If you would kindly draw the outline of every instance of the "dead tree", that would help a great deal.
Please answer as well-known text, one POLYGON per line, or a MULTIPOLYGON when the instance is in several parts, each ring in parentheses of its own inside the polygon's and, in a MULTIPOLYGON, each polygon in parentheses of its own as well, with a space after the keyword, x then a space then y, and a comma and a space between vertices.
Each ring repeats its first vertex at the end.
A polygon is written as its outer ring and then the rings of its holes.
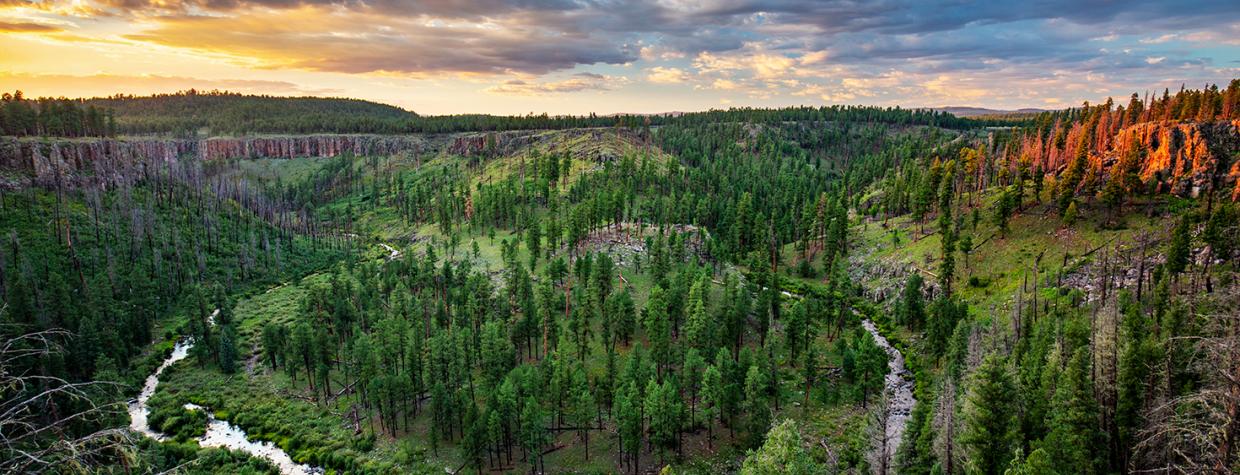
POLYGON ((871 444, 871 451, 869 455, 870 462, 874 475, 888 475, 892 469, 892 461, 894 452, 891 422, 891 410, 888 398, 885 394, 873 402, 869 416, 869 437, 871 444))
POLYGON ((1204 473, 1227 474, 1237 465, 1236 447, 1240 440, 1240 313, 1236 307, 1237 296, 1229 296, 1232 304, 1203 319, 1208 322, 1199 336, 1176 337, 1171 340, 1193 341, 1193 367, 1204 379, 1201 387, 1196 391, 1168 399, 1152 408, 1146 418, 1148 422, 1133 452, 1139 469, 1187 473, 1204 473))
POLYGON ((93 381, 71 382, 54 376, 11 372, 29 359, 41 359, 63 352, 60 342, 70 335, 62 330, 45 330, 0 339, 0 473, 91 472, 107 462, 120 458, 126 460, 136 451, 134 442, 125 429, 111 428, 83 435, 75 435, 68 432, 71 425, 95 421, 125 409, 120 401, 95 401, 90 394, 95 388, 118 383, 93 381), (71 401, 84 408, 67 414, 57 413, 58 402, 71 401))

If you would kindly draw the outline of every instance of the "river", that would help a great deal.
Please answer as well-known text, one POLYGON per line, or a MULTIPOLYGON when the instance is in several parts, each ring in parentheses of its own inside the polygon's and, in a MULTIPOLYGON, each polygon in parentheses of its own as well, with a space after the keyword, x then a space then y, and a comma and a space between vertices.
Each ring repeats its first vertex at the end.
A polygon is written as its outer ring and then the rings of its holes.
MULTIPOLYGON (((227 421, 219 420, 206 408, 192 404, 186 404, 185 409, 205 411, 208 416, 207 430, 204 435, 193 439, 202 447, 220 447, 244 452, 272 463, 285 475, 307 475, 323 473, 322 469, 294 462, 289 454, 277 446, 269 442, 250 441, 245 431, 227 421)), ((150 410, 148 404, 159 383, 159 377, 163 371, 178 361, 185 359, 193 345, 192 339, 186 338, 177 342, 172 352, 145 382, 142 390, 137 398, 129 403, 128 410, 131 420, 130 429, 159 441, 169 440, 167 436, 152 429, 149 425, 150 410)), ((209 320, 212 325, 218 310, 210 316, 209 320)))
POLYGON ((889 456, 899 448, 909 418, 915 401, 913 390, 914 386, 913 382, 905 377, 908 372, 905 367, 903 355, 889 343, 887 339, 881 335, 873 321, 864 318, 862 325, 873 337, 878 345, 889 355, 888 363, 889 371, 885 378, 885 389, 889 407, 887 438, 890 443, 889 450, 889 456))
MULTIPOLYGON (((887 456, 893 459, 895 451, 899 448, 913 407, 916 401, 913 392, 914 384, 905 367, 905 361, 903 356, 878 330, 874 322, 869 319, 863 319, 862 324, 875 340, 877 345, 885 351, 889 357, 888 361, 889 371, 884 380, 885 394, 888 399, 888 414, 887 439, 889 443, 887 456)), ((781 292, 786 297, 801 299, 800 295, 786 291, 781 292)), ((722 282, 715 281, 715 283, 722 285, 722 282)), ((767 290, 766 286, 761 289, 767 290)))

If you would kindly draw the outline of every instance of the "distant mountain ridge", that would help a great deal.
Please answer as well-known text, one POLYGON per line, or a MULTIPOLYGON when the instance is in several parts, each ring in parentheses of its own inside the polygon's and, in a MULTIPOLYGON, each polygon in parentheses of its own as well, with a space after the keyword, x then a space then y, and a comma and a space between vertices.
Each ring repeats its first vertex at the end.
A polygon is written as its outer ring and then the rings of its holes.
POLYGON ((945 106, 931 109, 937 111, 950 113, 959 117, 968 117, 989 116, 1019 114, 1035 114, 1048 111, 1047 109, 1031 108, 1023 108, 1012 110, 993 109, 969 106, 945 106))

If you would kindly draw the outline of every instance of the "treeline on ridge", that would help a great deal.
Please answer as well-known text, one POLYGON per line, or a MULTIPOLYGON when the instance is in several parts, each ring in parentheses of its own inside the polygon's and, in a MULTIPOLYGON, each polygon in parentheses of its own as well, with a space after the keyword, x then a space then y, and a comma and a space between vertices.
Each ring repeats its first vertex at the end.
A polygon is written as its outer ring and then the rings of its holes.
POLYGON ((943 112, 926 109, 905 109, 897 107, 839 106, 768 108, 735 108, 688 113, 589 115, 539 115, 509 116, 483 114, 421 115, 393 106, 358 99, 248 95, 224 91, 190 91, 148 96, 116 95, 103 98, 16 100, 35 113, 5 111, 3 134, 20 136, 101 136, 119 134, 143 135, 154 134, 195 137, 203 133, 211 135, 343 133, 397 134, 402 133, 438 133, 603 127, 641 128, 646 126, 695 125, 724 122, 747 123, 812 122, 873 122, 897 125, 924 125, 958 129, 995 125, 1013 125, 1012 120, 962 118, 943 112), (80 113, 56 112, 80 108, 80 113), (25 117, 45 118, 46 124, 25 117), (101 118, 92 121, 93 113, 101 118))
POLYGON ((0 98, 0 135, 17 136, 50 136, 69 137, 110 136, 116 133, 116 123, 113 112, 82 101, 62 98, 40 98, 32 100, 24 97, 19 89, 14 94, 4 93, 0 98))

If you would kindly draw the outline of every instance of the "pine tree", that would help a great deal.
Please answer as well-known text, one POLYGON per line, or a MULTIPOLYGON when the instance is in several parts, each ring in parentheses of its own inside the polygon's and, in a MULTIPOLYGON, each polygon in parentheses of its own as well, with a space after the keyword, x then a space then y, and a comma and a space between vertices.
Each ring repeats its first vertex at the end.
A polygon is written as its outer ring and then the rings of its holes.
POLYGON ((529 253, 529 257, 530 261, 529 265, 531 270, 535 268, 542 250, 541 242, 542 242, 540 225, 536 222, 528 226, 526 237, 526 246, 529 253))
POLYGON ((526 455, 526 460, 530 463, 532 471, 540 471, 543 464, 542 448, 546 445, 548 437, 546 430, 547 418, 542 408, 532 396, 528 396, 525 401, 521 413, 521 420, 522 424, 521 433, 522 445, 526 455))
POLYGON ((1005 187, 997 201, 995 210, 994 221, 1002 236, 1007 236, 1009 229, 1009 223, 1016 206, 1018 198, 1015 194, 1011 187, 1005 187))
POLYGON ((1173 230, 1169 250, 1168 250, 1166 263, 1167 269, 1172 275, 1176 275, 1185 271, 1188 265, 1191 242, 1190 231, 1190 227, 1191 223, 1187 216, 1180 218, 1177 225, 1173 230))
POLYGON ((624 290, 614 294, 607 299, 608 315, 615 319, 615 326, 616 336, 620 339, 627 345, 635 331, 637 327, 635 305, 629 291, 626 287, 624 290))
POLYGON ((571 404, 571 423, 575 426, 584 445, 585 459, 589 460, 589 437, 597 412, 595 400, 586 379, 584 369, 579 367, 575 373, 571 390, 572 399, 571 404))
POLYGON ((617 433, 621 440, 620 447, 622 452, 632 454, 634 467, 636 468, 642 440, 642 430, 643 426, 641 406, 644 402, 639 395, 636 382, 630 381, 624 387, 617 391, 615 411, 618 428, 617 433))
POLYGON ((645 411, 650 421, 650 439, 652 444, 663 454, 677 447, 678 436, 680 429, 681 403, 674 379, 668 378, 661 385, 653 379, 648 382, 645 398, 645 411))
POLYGON ((262 339, 262 344, 263 350, 270 367, 273 371, 277 369, 279 355, 284 354, 287 335, 287 329, 284 325, 276 323, 269 323, 263 326, 262 339))
POLYGON ((969 257, 972 253, 974 244, 971 235, 965 234, 959 238, 958 245, 959 251, 964 256, 966 271, 971 273, 971 267, 969 257))
POLYGON ((1051 405, 1050 424, 1051 429, 1042 445, 1054 467, 1072 467, 1076 473, 1098 473, 1102 471, 1106 447, 1104 435, 1098 428, 1099 408, 1096 400, 1090 372, 1087 348, 1080 348, 1072 356, 1055 392, 1051 405))
POLYGON ((479 416, 476 406, 471 402, 468 407, 464 421, 465 432, 460 447, 462 458, 474 466, 475 470, 481 473, 482 469, 482 460, 486 447, 488 436, 488 419, 479 416))
POLYGON ((219 358, 219 367, 221 371, 226 374, 233 374, 236 370, 237 350, 235 344, 235 336, 231 325, 224 325, 221 330, 219 340, 219 348, 218 352, 219 358))
POLYGON ((700 279, 694 286, 690 293, 689 300, 689 317, 685 329, 685 337, 691 346, 704 351, 713 349, 716 345, 716 340, 714 334, 714 325, 706 310, 705 295, 708 291, 705 279, 700 279))
POLYGON ((808 325, 808 318, 805 302, 802 300, 794 303, 792 308, 785 320, 785 332, 786 346, 790 356, 794 362, 800 356, 802 348, 807 345, 808 325))
MULTIPOLYGON (((961 441, 968 452, 969 466, 981 474, 998 474, 1003 472, 1018 445, 1018 426, 1015 417, 1018 412, 1018 398, 1015 386, 1003 359, 995 354, 987 356, 974 375, 971 387, 967 397, 964 416, 965 426, 961 441)), ((942 397, 952 397, 946 394, 942 397)))
POLYGON ((1118 398, 1116 412, 1116 422, 1119 439, 1119 446, 1125 451, 1134 444, 1136 435, 1141 423, 1141 411, 1155 388, 1148 387, 1152 370, 1156 367, 1159 349, 1148 317, 1144 314, 1130 292, 1126 290, 1120 292, 1118 299, 1123 316, 1120 342, 1121 346, 1118 364, 1118 398))
POLYGON ((1069 227, 1073 225, 1079 217, 1078 210, 1075 200, 1069 199, 1066 208, 1062 213, 1062 219, 1064 226, 1069 227))
POLYGON ((920 274, 916 273, 911 273, 906 280, 897 314, 897 321, 913 329, 917 329, 921 327, 925 321, 925 307, 922 287, 924 281, 920 274))
POLYGON ((767 382, 765 372, 757 365, 751 365, 746 373, 744 384, 745 410, 748 416, 746 428, 750 439, 750 446, 756 447, 760 444, 765 433, 769 428, 771 413, 767 398, 767 382))
MULTIPOLYGON (((939 270, 940 285, 945 295, 950 296, 955 272, 956 232, 952 226, 950 199, 944 199, 939 218, 939 230, 941 241, 941 252, 939 270)), ((951 194, 945 194, 948 198, 951 194)))
POLYGON ((702 390, 702 399, 701 403, 708 432, 708 448, 713 442, 713 427, 716 419, 721 419, 725 395, 725 391, 721 373, 716 365, 709 365, 703 373, 701 386, 702 390))
POLYGON ((671 332, 669 319, 667 313, 667 303, 664 297, 664 292, 659 286, 652 288, 643 313, 647 336, 651 346, 651 354, 658 366, 659 374, 662 375, 664 370, 669 366, 672 360, 671 332))
POLYGON ((706 363, 704 359, 696 348, 691 348, 685 353, 679 373, 680 379, 679 386, 687 397, 690 403, 689 418, 687 423, 690 425, 696 424, 697 417, 696 412, 702 387, 700 384, 702 381, 702 376, 706 363))
POLYGON ((901 445, 897 450, 895 464, 897 473, 913 475, 928 475, 935 466, 933 441, 935 437, 934 428, 934 399, 929 389, 929 385, 918 385, 916 392, 915 403, 909 416, 901 445))
POLYGON ((807 449, 795 422, 790 419, 785 419, 770 429, 765 441, 760 448, 748 452, 740 470, 741 475, 809 475, 823 473, 825 469, 815 461, 807 449))

